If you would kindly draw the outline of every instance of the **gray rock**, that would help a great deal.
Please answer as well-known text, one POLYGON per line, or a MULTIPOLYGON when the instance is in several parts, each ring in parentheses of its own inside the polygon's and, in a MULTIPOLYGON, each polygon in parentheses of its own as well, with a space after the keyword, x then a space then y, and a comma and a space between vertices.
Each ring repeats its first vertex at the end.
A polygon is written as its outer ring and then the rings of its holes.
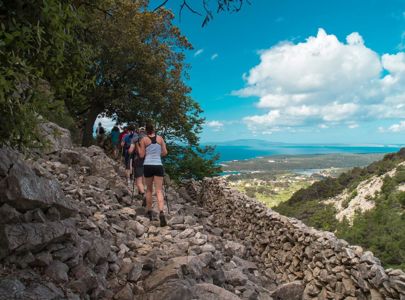
POLYGON ((84 266, 85 265, 81 265, 76 267, 71 271, 72 276, 77 280, 74 280, 69 283, 69 287, 73 290, 77 292, 82 295, 84 295, 98 286, 97 276, 94 271, 89 268, 84 266))
POLYGON ((27 300, 39 300, 37 299, 46 300, 64 299, 64 294, 62 290, 57 287, 52 283, 49 282, 44 284, 39 283, 35 283, 29 286, 24 292, 22 299, 27 300))
POLYGON ((184 223, 184 217, 181 215, 177 215, 173 217, 168 221, 168 225, 170 226, 178 224, 180 224, 184 223))
POLYGON ((0 223, 6 224, 9 223, 16 223, 22 219, 22 214, 20 213, 14 208, 7 204, 3 204, 0 208, 0 223))
POLYGON ((241 270, 237 269, 235 269, 228 271, 224 271, 225 281, 230 284, 234 286, 238 286, 243 285, 248 281, 248 277, 244 274, 243 274, 241 270))
POLYGON ((115 300, 133 300, 134 298, 133 292, 131 286, 128 284, 126 284, 114 297, 115 300))
POLYGON ((56 282, 60 283, 67 282, 68 280, 68 275, 69 267, 65 264, 59 261, 54 261, 46 268, 45 273, 46 275, 56 282))
POLYGON ((195 230, 191 228, 187 228, 178 235, 178 238, 183 239, 187 238, 193 235, 194 235, 195 230))
POLYGON ((18 279, 12 278, 3 278, 5 279, 0 279, 0 300, 18 299, 22 299, 21 298, 25 289, 25 285, 20 281, 18 279))
POLYGON ((45 251, 46 252, 41 252, 35 255, 35 259, 31 265, 33 266, 44 267, 48 266, 53 261, 53 257, 52 256, 49 252, 45 251))
POLYGON ((70 131, 50 122, 44 122, 40 124, 40 129, 39 131, 44 139, 47 141, 46 153, 51 153, 65 149, 70 149, 73 147, 71 138, 70 131))
POLYGON ((9 148, 5 147, 0 147, 0 178, 4 178, 4 177, 8 176, 10 169, 16 161, 20 161, 21 159, 21 155, 9 148))
POLYGON ((284 284, 283 284, 279 286, 271 293, 271 297, 275 299, 282 300, 301 300, 303 296, 304 290, 305 287, 301 281, 296 281, 284 284))
POLYGON ((145 226, 144 226, 137 221, 131 220, 129 221, 128 221, 126 226, 127 228, 133 230, 137 237, 138 237, 142 236, 146 231, 146 230, 145 226))
POLYGON ((252 262, 242 259, 236 256, 233 256, 232 260, 236 265, 244 270, 250 271, 257 270, 258 268, 256 264, 252 262))
POLYGON ((185 216, 184 219, 184 223, 188 225, 191 225, 192 226, 196 224, 197 222, 196 218, 191 216, 185 216))
POLYGON ((191 285, 188 281, 184 280, 168 280, 168 281, 157 287, 152 291, 144 295, 141 295, 140 298, 142 300, 186 300, 195 299, 194 295, 192 291, 191 285))
POLYGON ((74 224, 74 220, 70 219, 68 219, 58 222, 36 223, 12 224, 8 224, 0 227, 0 258, 5 256, 12 251, 20 252, 25 251, 39 250, 51 243, 57 240, 70 239, 75 230, 74 224))
POLYGON ((246 252, 246 247, 243 245, 239 243, 231 241, 227 241, 224 246, 225 250, 225 254, 226 253, 231 256, 235 255, 242 258, 245 256, 246 252))
POLYGON ((138 262, 134 263, 132 268, 128 275, 128 281, 133 282, 137 282, 140 277, 142 273, 143 265, 142 263, 136 263, 138 262))
MULTIPOLYGON (((66 198, 59 184, 56 180, 50 179, 43 177, 39 177, 26 163, 21 160, 17 160, 12 165, 8 171, 7 175, 4 180, 0 182, 0 203, 6 203, 20 211, 25 211, 39 208, 43 209, 47 209, 51 207, 55 207, 60 211, 63 216, 67 217, 72 215, 77 212, 77 210, 73 203, 66 198)), ((2 158, 0 155, 0 161, 2 158)))
POLYGON ((145 280, 144 285, 146 291, 149 291, 155 288, 161 284, 171 279, 178 279, 182 273, 180 269, 182 265, 187 265, 194 256, 184 256, 182 257, 177 257, 170 260, 169 264, 158 270, 154 272, 145 280))
POLYGON ((110 252, 110 250, 111 242, 101 238, 96 238, 96 239, 92 241, 92 244, 90 249, 88 252, 87 256, 90 261, 95 264, 99 264, 104 262, 107 261, 107 258, 110 252))
POLYGON ((192 290, 196 298, 200 300, 211 300, 215 299, 228 300, 240 300, 240 298, 236 295, 218 286, 208 283, 200 283, 192 287, 192 290))

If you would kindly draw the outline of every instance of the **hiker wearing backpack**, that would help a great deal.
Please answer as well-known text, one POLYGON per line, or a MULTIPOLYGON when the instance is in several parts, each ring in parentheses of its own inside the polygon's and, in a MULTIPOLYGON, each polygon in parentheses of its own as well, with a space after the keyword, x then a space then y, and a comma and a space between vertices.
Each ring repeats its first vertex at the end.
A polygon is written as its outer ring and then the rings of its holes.
POLYGON ((124 159, 125 155, 124 148, 122 143, 123 139, 128 133, 128 128, 126 125, 121 133, 120 132, 119 139, 119 143, 121 151, 121 154, 124 159))
POLYGON ((123 149, 124 154, 124 158, 125 170, 128 186, 130 189, 131 187, 131 182, 130 178, 132 171, 132 154, 129 153, 129 151, 133 137, 134 137, 134 128, 131 124, 127 129, 128 129, 128 133, 122 138, 121 145, 123 149))
POLYGON ((120 130, 117 123, 112 129, 111 132, 111 141, 113 148, 113 154, 115 159, 119 158, 118 157, 119 145, 119 143, 120 130))
POLYGON ((133 174, 134 178, 137 188, 138 194, 142 197, 143 203, 142 201, 142 206, 145 207, 146 205, 145 191, 144 184, 144 167, 143 169, 144 158, 139 157, 139 149, 141 140, 143 136, 142 133, 142 128, 141 128, 137 130, 136 134, 134 134, 129 151, 130 154, 132 154, 132 160, 133 174))
POLYGON ((96 136, 97 144, 101 147, 105 146, 104 145, 105 135, 105 131, 104 127, 103 127, 101 122, 99 122, 98 127, 96 129, 96 136))
POLYGON ((162 227, 167 225, 164 213, 164 206, 163 185, 164 171, 161 157, 167 155, 167 150, 165 142, 163 138, 155 133, 154 127, 151 123, 146 126, 146 136, 142 138, 139 144, 139 156, 144 159, 144 174, 146 186, 146 195, 147 215, 151 221, 152 219, 152 199, 153 185, 155 188, 158 204, 160 224, 162 227))

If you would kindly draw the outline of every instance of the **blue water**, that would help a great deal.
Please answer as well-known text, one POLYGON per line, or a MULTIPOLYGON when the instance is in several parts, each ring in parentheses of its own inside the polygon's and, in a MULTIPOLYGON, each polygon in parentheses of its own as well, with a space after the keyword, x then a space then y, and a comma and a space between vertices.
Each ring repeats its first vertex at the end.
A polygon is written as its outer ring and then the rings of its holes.
POLYGON ((317 154, 346 153, 370 154, 373 153, 385 153, 396 152, 402 147, 398 146, 355 146, 333 145, 280 145, 270 146, 267 148, 257 149, 247 146, 233 146, 220 145, 216 146, 217 152, 221 154, 220 162, 223 162, 235 160, 245 160, 264 156, 281 155, 294 155, 317 154))

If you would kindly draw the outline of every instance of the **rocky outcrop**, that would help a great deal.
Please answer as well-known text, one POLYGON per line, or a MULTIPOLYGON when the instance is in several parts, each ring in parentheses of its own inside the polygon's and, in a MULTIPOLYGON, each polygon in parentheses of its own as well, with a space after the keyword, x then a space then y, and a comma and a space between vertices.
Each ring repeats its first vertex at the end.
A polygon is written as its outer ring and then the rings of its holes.
POLYGON ((49 122, 41 122, 39 126, 39 131, 46 143, 46 147, 43 149, 47 154, 52 153, 59 151, 63 149, 71 149, 73 146, 70 131, 57 125, 57 124, 49 122))
POLYGON ((226 182, 220 179, 207 179, 202 182, 191 181, 185 185, 190 195, 212 214, 210 220, 213 225, 222 229, 224 237, 241 244, 246 248, 245 258, 253 259, 258 265, 265 268, 264 272, 269 280, 276 282, 279 287, 278 291, 273 291, 272 297, 287 297, 287 299, 295 299, 295 295, 283 296, 294 289, 298 294, 303 287, 303 299, 405 299, 405 273, 399 270, 384 269, 377 258, 370 251, 364 251, 361 247, 348 245, 344 240, 337 239, 332 233, 319 231, 309 227, 297 220, 285 217, 267 208, 261 203, 227 187, 226 182), (281 289, 280 285, 295 281, 295 287, 281 289))
POLYGON ((161 228, 157 217, 152 221, 145 217, 140 198, 132 198, 123 178, 119 164, 107 157, 99 147, 63 149, 35 159, 27 159, 8 149, 0 149, 0 184, 3 188, 0 193, 0 299, 201 299, 271 299, 270 292, 276 285, 251 261, 245 257, 247 247, 223 236, 222 230, 212 225, 210 214, 191 199, 185 190, 169 187, 167 195, 171 206, 167 227, 161 228))
MULTIPOLYGON (((363 213, 374 208, 375 206, 374 198, 380 193, 384 182, 384 178, 388 176, 393 177, 397 172, 401 168, 405 165, 405 162, 401 162, 393 169, 381 175, 375 175, 361 182, 352 190, 346 189, 343 192, 336 196, 325 200, 324 203, 333 205, 337 209, 336 218, 341 223, 345 218, 351 225, 357 212, 363 213)), ((400 191, 402 186, 397 186, 400 191)))

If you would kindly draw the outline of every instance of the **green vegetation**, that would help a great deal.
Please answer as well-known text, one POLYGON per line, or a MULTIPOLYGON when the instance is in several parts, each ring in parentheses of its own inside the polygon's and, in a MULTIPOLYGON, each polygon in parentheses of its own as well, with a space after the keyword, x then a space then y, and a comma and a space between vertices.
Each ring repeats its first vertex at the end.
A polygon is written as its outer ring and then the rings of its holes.
MULTIPOLYGON (((228 177, 229 184, 250 197, 255 198, 264 203, 270 208, 288 200, 297 190, 308 187, 313 182, 312 178, 305 176, 298 176, 295 174, 280 174, 276 175, 267 173, 259 173, 261 179, 257 178, 251 179, 240 179, 245 177, 243 176, 236 176, 231 179, 228 177)), ((252 175, 258 175, 257 173, 252 175)))
MULTIPOLYGON (((315 170, 330 169, 329 171, 332 176, 342 173, 342 169, 347 169, 355 167, 363 167, 368 165, 375 161, 383 158, 383 154, 348 154, 341 153, 339 154, 325 154, 303 155, 278 155, 260 158, 245 160, 225 162, 223 169, 225 171, 260 171, 273 174, 277 174, 296 171, 315 170), (329 168, 335 168, 336 173, 332 172, 335 170, 329 168)), ((250 178, 260 178, 256 176, 263 176, 259 173, 255 173, 250 175, 250 178)), ((242 174, 245 176, 249 176, 248 174, 242 174)))
POLYGON ((351 243, 360 245, 374 252, 381 260, 385 266, 405 269, 405 192, 397 189, 405 180, 405 169, 400 166, 393 178, 386 176, 380 193, 373 199, 376 204, 375 208, 362 214, 357 213, 351 226, 347 220, 340 223, 335 219, 336 209, 331 205, 325 204, 321 201, 337 195, 346 188, 354 190, 349 198, 355 197, 357 192, 354 188, 362 181, 374 175, 381 175, 393 169, 401 162, 405 160, 405 147, 397 153, 386 155, 383 160, 373 163, 367 167, 361 169, 357 168, 342 174, 337 178, 332 178, 317 182, 308 188, 297 192, 286 202, 282 203, 273 209, 283 214, 303 220, 308 225, 321 229, 335 232, 338 237, 346 240, 351 243))
POLYGON ((201 116, 202 109, 190 96, 191 89, 183 81, 188 77, 184 61, 185 51, 193 48, 173 23, 174 16, 172 12, 162 7, 153 11, 149 11, 149 1, 115 0, 6 0, 0 2, 0 112, 0 145, 22 148, 42 145, 37 124, 41 118, 69 128, 84 146, 92 143, 93 125, 97 116, 101 114, 115 119, 119 122, 135 122, 143 125, 148 119, 154 122, 159 133, 165 137, 174 154, 181 154, 170 158, 172 175, 182 177, 187 164, 192 166, 197 177, 217 174, 218 168, 214 167, 217 158, 212 148, 200 149, 198 136, 201 131, 204 120, 201 116))

